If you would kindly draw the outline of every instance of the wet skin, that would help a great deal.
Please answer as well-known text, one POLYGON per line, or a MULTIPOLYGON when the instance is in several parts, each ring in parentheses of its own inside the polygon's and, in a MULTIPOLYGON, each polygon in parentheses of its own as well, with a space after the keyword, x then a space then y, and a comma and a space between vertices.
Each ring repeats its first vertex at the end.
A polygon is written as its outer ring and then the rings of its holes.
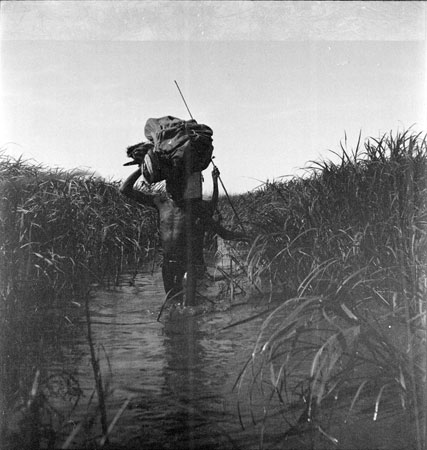
POLYGON ((182 301, 182 293, 184 276, 186 273, 186 294, 185 303, 189 305, 194 304, 197 277, 203 270, 204 265, 203 256, 203 245, 205 230, 210 230, 227 240, 245 239, 244 235, 226 229, 211 218, 215 209, 218 196, 217 180, 220 173, 215 168, 212 174, 214 186, 214 193, 211 201, 205 201, 198 199, 184 200, 182 196, 183 188, 182 182, 177 177, 166 180, 166 194, 153 194, 134 189, 134 184, 141 175, 142 170, 138 169, 125 180, 120 189, 121 193, 143 205, 156 208, 159 214, 160 235, 163 253, 163 259, 162 274, 165 291, 169 298, 174 297, 182 301))

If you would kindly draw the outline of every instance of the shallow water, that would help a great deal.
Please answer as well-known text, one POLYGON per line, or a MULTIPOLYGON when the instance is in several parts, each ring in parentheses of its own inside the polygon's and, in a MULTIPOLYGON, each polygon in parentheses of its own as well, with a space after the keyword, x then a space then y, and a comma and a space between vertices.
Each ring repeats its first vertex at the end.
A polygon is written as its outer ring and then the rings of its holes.
MULTIPOLYGON (((138 275, 133 286, 124 285, 114 291, 98 291, 90 305, 93 337, 98 348, 104 382, 108 382, 107 408, 109 423, 127 398, 129 403, 110 436, 110 441, 128 448, 184 449, 191 448, 257 448, 257 429, 250 425, 250 418, 242 411, 240 417, 249 427, 243 432, 237 409, 237 392, 233 387, 239 373, 250 354, 260 325, 261 318, 223 331, 226 326, 258 313, 257 307, 247 304, 227 307, 225 311, 219 311, 208 302, 210 312, 183 313, 178 310, 164 312, 157 322, 158 315, 164 300, 164 293, 160 273, 138 275)), ((85 394, 74 414, 76 423, 85 412, 87 403, 94 386, 92 368, 90 362, 84 317, 73 319, 75 326, 80 327, 81 332, 73 335, 72 349, 69 353, 71 365, 64 358, 51 364, 61 370, 72 370, 79 381, 79 385, 85 394), (75 355, 82 355, 76 363, 75 355)), ((79 435, 74 443, 79 446, 79 435)))
MULTIPOLYGON (((108 385, 106 402, 108 424, 124 404, 128 402, 111 433, 109 445, 113 447, 148 449, 257 449, 260 444, 262 421, 254 425, 252 419, 262 417, 263 409, 258 390, 254 393, 253 404, 249 406, 247 395, 239 397, 234 385, 240 372, 250 355, 263 317, 229 328, 224 328, 262 311, 256 302, 217 303, 214 308, 208 301, 209 309, 198 314, 182 313, 178 310, 167 311, 157 320, 164 298, 161 276, 158 272, 140 274, 132 286, 128 281, 113 291, 99 290, 90 303, 93 339, 96 345, 104 383, 108 385)), ((81 448, 83 444, 94 447, 94 438, 100 438, 99 413, 95 412, 96 398, 91 402, 94 386, 83 306, 77 306, 68 316, 68 330, 55 345, 56 350, 46 354, 45 365, 51 375, 66 373, 74 376, 83 395, 71 413, 74 397, 68 401, 52 397, 51 402, 68 419, 56 443, 61 445, 84 417, 97 416, 91 427, 79 428, 69 448, 81 448)), ((335 445, 327 438, 312 442, 309 437, 292 437, 285 443, 274 438, 283 434, 285 423, 279 415, 269 419, 263 435, 265 448, 338 448, 343 449, 364 448, 408 448, 407 424, 390 412, 386 419, 373 422, 369 415, 354 417, 345 423, 338 410, 330 424, 339 443, 335 445)))

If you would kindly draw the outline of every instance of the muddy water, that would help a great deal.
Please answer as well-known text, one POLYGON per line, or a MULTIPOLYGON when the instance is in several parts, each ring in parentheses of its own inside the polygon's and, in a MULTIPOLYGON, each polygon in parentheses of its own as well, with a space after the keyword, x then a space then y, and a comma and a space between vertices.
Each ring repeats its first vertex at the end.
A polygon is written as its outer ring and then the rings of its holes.
MULTIPOLYGON (((104 383, 108 386, 107 399, 107 418, 109 424, 121 408, 125 407, 110 436, 110 444, 113 448, 164 449, 260 449, 260 435, 264 440, 264 448, 334 448, 344 449, 397 448, 411 448, 408 423, 395 415, 392 407, 384 420, 372 421, 371 411, 343 422, 343 413, 337 410, 329 423, 339 444, 334 446, 331 439, 325 438, 313 442, 309 437, 296 436, 285 441, 276 438, 282 434, 286 423, 279 415, 268 420, 268 427, 262 431, 262 420, 254 426, 252 418, 262 418, 263 406, 258 390, 254 392, 253 404, 249 407, 247 394, 240 398, 234 386, 238 375, 249 357, 256 339, 262 318, 247 322, 235 327, 225 327, 261 312, 256 302, 219 302, 214 306, 207 300, 208 309, 194 314, 167 311, 157 320, 164 298, 160 273, 146 273, 137 277, 133 286, 127 282, 113 291, 98 291, 90 305, 93 337, 98 351, 104 383)), ((80 428, 69 448, 94 447, 94 437, 100 438, 99 416, 94 409, 97 403, 96 398, 91 402, 94 385, 84 316, 76 305, 77 314, 70 314, 73 331, 68 342, 62 340, 60 357, 47 362, 51 373, 64 371, 73 374, 83 394, 73 411, 63 402, 57 405, 64 415, 71 414, 59 442, 63 442, 84 417, 97 416, 89 429, 80 428)))
MULTIPOLYGON (((210 311, 183 312, 179 310, 165 311, 158 322, 158 315, 164 300, 164 294, 160 273, 152 275, 147 273, 137 277, 133 286, 126 283, 114 291, 99 291, 91 301, 91 314, 93 338, 99 350, 102 374, 109 387, 107 398, 108 421, 111 421, 124 402, 130 401, 109 438, 115 444, 130 448, 164 449, 257 448, 258 430, 251 423, 248 410, 237 411, 237 392, 233 387, 239 373, 250 354, 260 323, 260 319, 224 330, 229 325, 259 312, 255 305, 244 304, 231 306, 226 301, 213 307, 210 301, 203 302, 210 311), (247 426, 243 431, 240 420, 247 426)), ((73 415, 78 423, 84 413, 94 385, 83 316, 80 335, 73 337, 73 350, 70 354, 73 367, 69 367, 67 361, 61 360, 61 370, 67 367, 73 369, 84 395, 73 415), (77 363, 72 355, 81 355, 77 363)), ((78 446, 85 437, 79 433, 73 443, 78 446)))

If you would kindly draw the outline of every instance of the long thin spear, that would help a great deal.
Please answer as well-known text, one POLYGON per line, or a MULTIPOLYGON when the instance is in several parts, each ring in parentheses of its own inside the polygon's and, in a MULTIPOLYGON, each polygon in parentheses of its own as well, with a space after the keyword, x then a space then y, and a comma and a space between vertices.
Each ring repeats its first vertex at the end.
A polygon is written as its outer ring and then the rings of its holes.
POLYGON ((178 84, 176 80, 174 80, 174 82, 176 85, 178 90, 185 105, 190 116, 192 120, 194 120, 192 115, 186 102, 184 97, 178 84))
MULTIPOLYGON (((223 182, 220 176, 218 176, 218 178, 224 191, 227 198, 234 213, 243 232, 246 234, 246 231, 234 206, 225 187, 223 182)), ((211 162, 214 168, 217 168, 217 170, 219 170, 216 165, 215 165, 213 161, 213 156, 211 159, 211 162)))
MULTIPOLYGON (((219 180, 228 200, 233 211, 238 221, 240 226, 246 235, 246 231, 242 223, 238 214, 233 205, 226 189, 222 180, 220 176, 218 176, 219 180)), ((179 86, 176 80, 174 80, 174 82, 179 92, 188 112, 192 120, 194 120, 192 115, 187 104, 179 86)), ((213 158, 211 158, 211 162, 212 162, 214 168, 217 168, 213 161, 213 158)))

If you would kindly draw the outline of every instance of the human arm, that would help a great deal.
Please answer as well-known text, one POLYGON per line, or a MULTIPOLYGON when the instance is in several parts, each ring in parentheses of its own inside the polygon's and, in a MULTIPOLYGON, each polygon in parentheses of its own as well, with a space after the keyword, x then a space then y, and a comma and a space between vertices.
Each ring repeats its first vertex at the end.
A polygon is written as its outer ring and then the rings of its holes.
POLYGON ((218 199, 218 183, 219 173, 220 175, 218 168, 217 169, 216 165, 212 171, 213 191, 212 196, 210 200, 203 200, 203 204, 204 204, 207 211, 209 212, 210 216, 214 216, 213 215, 217 209, 218 199))
POLYGON ((248 241, 250 240, 249 236, 244 233, 236 232, 228 230, 221 225, 217 220, 213 219, 212 215, 212 211, 210 209, 210 202, 204 201, 200 202, 194 202, 192 205, 192 210, 194 215, 200 220, 203 227, 206 231, 209 230, 217 234, 222 238, 226 240, 235 240, 248 241))
POLYGON ((233 240, 249 242, 250 240, 249 236, 244 233, 231 231, 225 228, 218 222, 213 219, 213 218, 205 216, 203 219, 205 225, 208 229, 212 231, 225 240, 233 240))
POLYGON ((122 184, 119 189, 120 193, 127 197, 136 201, 146 206, 152 207, 156 207, 155 200, 156 196, 152 194, 145 193, 139 190, 133 189, 136 182, 141 175, 141 168, 139 167, 136 171, 131 174, 122 184))
POLYGON ((220 173, 217 167, 215 165, 212 171, 213 188, 213 192, 211 200, 211 205, 210 205, 212 213, 217 209, 218 199, 218 179, 220 175, 220 173))

